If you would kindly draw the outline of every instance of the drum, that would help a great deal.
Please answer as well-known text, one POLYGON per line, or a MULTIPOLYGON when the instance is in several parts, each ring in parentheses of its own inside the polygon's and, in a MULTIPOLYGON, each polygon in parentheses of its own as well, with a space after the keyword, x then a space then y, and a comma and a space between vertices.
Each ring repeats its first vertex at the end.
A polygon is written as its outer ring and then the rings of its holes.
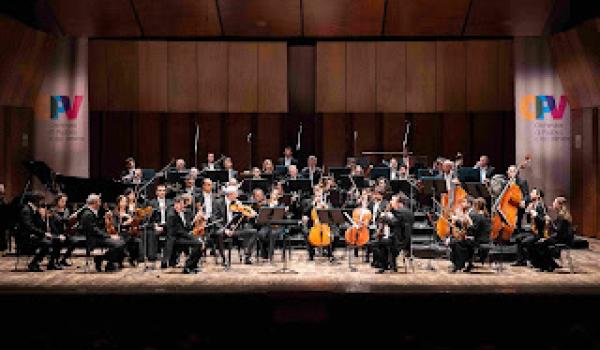
POLYGON ((505 175, 501 174, 495 174, 490 181, 490 187, 491 195, 495 197, 498 197, 501 193, 505 186, 507 182, 507 178, 505 175))

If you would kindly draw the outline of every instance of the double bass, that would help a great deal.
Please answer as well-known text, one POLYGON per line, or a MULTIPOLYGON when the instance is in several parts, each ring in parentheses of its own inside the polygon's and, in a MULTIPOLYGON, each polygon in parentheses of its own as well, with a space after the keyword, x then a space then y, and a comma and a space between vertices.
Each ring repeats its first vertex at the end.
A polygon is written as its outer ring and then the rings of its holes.
MULTIPOLYGON (((446 239, 452 231, 451 216, 458 208, 459 204, 469 195, 467 193, 460 184, 455 184, 448 193, 442 193, 440 197, 441 212, 439 218, 436 223, 436 233, 442 240, 446 239)), ((462 162, 460 157, 456 163, 462 162)))
MULTIPOLYGON (((520 186, 516 184, 516 177, 509 180, 493 205, 492 210, 492 229, 490 237, 494 240, 501 236, 501 240, 508 241, 515 230, 518 217, 519 205, 523 199, 523 195, 520 186)), ((524 169, 531 160, 531 156, 527 155, 524 161, 519 164, 518 169, 524 169)))
POLYGON ((327 206, 322 200, 322 194, 315 195, 315 203, 311 211, 311 219, 314 225, 310 228, 308 236, 308 242, 314 247, 325 247, 331 245, 331 229, 328 224, 321 224, 317 214, 317 208, 322 209, 328 208, 327 206))

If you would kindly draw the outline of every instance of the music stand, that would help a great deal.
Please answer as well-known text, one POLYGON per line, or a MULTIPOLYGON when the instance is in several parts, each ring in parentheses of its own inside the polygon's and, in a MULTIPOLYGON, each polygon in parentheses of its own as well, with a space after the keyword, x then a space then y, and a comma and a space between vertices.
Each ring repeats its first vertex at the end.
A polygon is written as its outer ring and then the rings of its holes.
POLYGON ((220 184, 227 183, 229 180, 229 174, 228 170, 205 170, 204 172, 204 176, 205 178, 209 178, 215 183, 220 184))
POLYGON ((286 181, 284 186, 285 192, 297 192, 299 191, 305 193, 309 193, 312 189, 312 184, 310 180, 308 179, 297 179, 295 180, 288 180, 286 181))
POLYGON ((462 167, 458 169, 457 174, 459 181, 463 183, 466 182, 472 182, 470 183, 480 182, 481 178, 481 174, 479 169, 473 168, 468 168, 462 167))
POLYGON ((487 187, 483 184, 479 182, 467 182, 462 184, 467 193, 471 196, 475 198, 481 197, 484 198, 491 198, 491 195, 487 187))
POLYGON ((389 180, 390 179, 391 169, 388 167, 376 167, 372 168, 369 174, 369 178, 372 180, 376 180, 383 177, 384 178, 389 180))
POLYGON ((146 182, 154 178, 156 173, 157 172, 153 169, 142 169, 142 179, 145 183, 146 182))
POLYGON ((334 177, 334 179, 338 179, 337 178, 343 175, 349 175, 350 173, 350 168, 344 167, 338 167, 330 166, 328 169, 330 175, 334 177))
POLYGON ((275 168, 275 175, 279 178, 285 177, 288 173, 288 169, 287 166, 283 165, 276 165, 275 168))
MULTIPOLYGON (((284 220, 283 219, 285 212, 285 207, 261 207, 259 213, 257 221, 258 224, 268 225, 273 226, 271 222, 284 220)), ((275 274, 297 274, 298 272, 292 269, 288 268, 288 256, 292 254, 285 254, 286 249, 288 248, 289 240, 289 235, 284 234, 282 251, 283 249, 283 266, 279 269, 268 273, 275 274)), ((273 257, 271 253, 274 247, 270 246, 272 241, 270 241, 269 254, 269 258, 270 262, 273 262, 273 257)))
MULTIPOLYGON (((317 214, 321 224, 327 224, 330 226, 335 225, 339 226, 343 225, 346 221, 342 213, 342 208, 330 208, 328 209, 317 209, 317 214)), ((330 263, 335 265, 335 258, 333 253, 334 237, 333 233, 331 233, 329 249, 331 254, 330 263)))
POLYGON ((401 192, 407 195, 411 192, 411 185, 409 181, 410 180, 390 180, 390 185, 394 194, 397 194, 401 192))
POLYGON ((270 182, 266 179, 251 179, 245 181, 242 186, 243 191, 247 193, 251 193, 255 190, 254 189, 258 188, 262 189, 265 194, 269 192, 269 190, 268 192, 270 182))

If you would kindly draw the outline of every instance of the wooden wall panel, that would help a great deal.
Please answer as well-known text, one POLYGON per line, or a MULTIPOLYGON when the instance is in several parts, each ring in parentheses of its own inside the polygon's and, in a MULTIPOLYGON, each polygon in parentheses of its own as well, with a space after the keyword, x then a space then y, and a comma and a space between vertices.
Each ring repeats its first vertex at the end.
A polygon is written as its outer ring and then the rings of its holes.
POLYGON ((201 112, 225 112, 228 108, 228 44, 225 42, 197 42, 197 53, 198 83, 197 110, 201 112))
POLYGON ((298 46, 288 46, 288 62, 289 66, 288 73, 289 105, 289 113, 315 113, 315 47, 307 45, 298 46))
POLYGON ((510 111, 515 109, 514 92, 514 73, 513 50, 513 42, 509 40, 498 41, 498 110, 503 111, 510 111))
POLYGON ((168 110, 171 112, 188 112, 195 111, 197 107, 198 85, 198 76, 196 50, 196 43, 192 42, 168 42, 168 110))
POLYGON ((346 42, 317 42, 316 57, 316 108, 317 112, 330 113, 345 112, 346 102, 346 42))
POLYGON ((348 122, 346 114, 325 114, 320 116, 322 125, 322 160, 324 165, 329 166, 342 166, 346 164, 346 158, 349 154, 347 151, 351 143, 350 137, 346 130, 346 126, 348 122))
POLYGON ((0 20, 0 42, 0 105, 8 105, 8 102, 11 91, 9 84, 13 70, 13 63, 15 54, 18 50, 19 46, 27 28, 19 22, 6 17, 1 17, 0 20))
POLYGON ((162 142, 161 115, 158 113, 140 113, 135 115, 133 123, 134 125, 134 148, 132 153, 135 157, 137 166, 144 168, 162 169, 168 161, 163 159, 162 154, 162 142))
POLYGON ((497 110, 499 105, 498 100, 499 91, 498 74, 499 55, 498 54, 498 42, 494 41, 467 41, 467 109, 470 111, 492 111, 497 110))
MULTIPOLYGON (((250 146, 247 141, 248 134, 251 133, 252 127, 252 115, 248 114, 229 114, 226 118, 225 129, 227 133, 225 153, 233 158, 236 165, 236 169, 246 169, 250 166, 252 148, 250 146)), ((252 164, 258 166, 261 160, 257 159, 252 159, 252 164)), ((255 143, 256 139, 255 135, 253 134, 252 142, 255 143)))
POLYGON ((401 112, 406 112, 406 43, 402 42, 378 42, 376 45, 377 68, 376 81, 377 111, 386 113, 401 112))
POLYGON ((285 147, 282 143, 283 137, 282 133, 284 120, 283 115, 275 114, 260 114, 256 116, 256 133, 253 144, 254 148, 253 152, 254 158, 253 163, 258 166, 263 159, 269 158, 275 161, 281 156, 281 150, 285 147))
POLYGON ((107 60, 106 53, 107 42, 99 40, 90 40, 88 47, 88 70, 89 102, 91 111, 103 111, 108 110, 108 90, 107 67, 107 60))
MULTIPOLYGON (((380 151, 382 148, 381 126, 382 122, 382 116, 375 114, 356 114, 352 116, 352 120, 353 132, 357 131, 356 148, 356 156, 361 156, 362 152, 369 151, 369 152, 376 151, 380 151)), ((369 160, 373 163, 380 163, 381 157, 377 156, 369 156, 369 160)))
POLYGON ((357 36, 377 36, 381 34, 382 29, 382 25, 385 9, 385 0, 379 0, 362 1, 346 0, 302 0, 302 6, 304 35, 311 37, 344 36, 348 37, 357 36))
POLYGON ((218 0, 219 8, 219 14, 221 19, 224 36, 247 37, 255 36, 260 37, 291 37, 301 35, 301 0, 252 0, 248 1, 230 0, 218 0))
POLYGON ((229 92, 228 109, 230 113, 248 113, 257 112, 258 108, 258 44, 254 42, 238 42, 229 44, 229 92))
POLYGON ((421 113, 434 112, 436 108, 436 46, 435 42, 407 42, 407 76, 406 91, 407 111, 421 113))
POLYGON ((470 166, 478 156, 473 154, 470 149, 471 133, 471 126, 470 115, 463 113, 456 113, 452 114, 444 114, 441 119, 442 126, 441 145, 440 155, 454 159, 454 158, 458 152, 462 153, 464 158, 465 166, 470 166))
MULTIPOLYGON (((594 117, 594 110, 590 108, 583 109, 582 122, 583 137, 582 140, 582 156, 583 162, 582 170, 583 174, 597 174, 599 170, 598 167, 598 135, 596 132, 598 125, 598 119, 594 117)), ((588 189, 583 191, 583 201, 582 211, 583 217, 581 231, 592 237, 597 237, 597 224, 599 219, 598 214, 597 199, 598 193, 595 189, 597 188, 597 176, 584 176, 583 181, 583 187, 588 189)))
MULTIPOLYGON (((128 112, 109 112, 101 114, 102 129, 100 159, 101 164, 100 168, 100 176, 106 178, 118 178, 124 166, 124 159, 133 155, 133 139, 132 135, 133 129, 133 115, 128 112)), ((105 200, 115 200, 106 198, 105 200)))
POLYGON ((258 44, 258 111, 266 113, 284 113, 288 111, 288 99, 287 44, 284 42, 262 42, 258 44))
POLYGON ((29 108, 3 107, 4 111, 6 138, 5 148, 6 156, 5 162, 6 164, 5 183, 6 193, 9 198, 13 197, 22 192, 28 179, 28 174, 23 166, 23 162, 32 159, 33 145, 33 110, 29 108))
POLYGON ((216 36, 221 35, 221 29, 219 23, 217 4, 216 0, 178 0, 176 3, 171 0, 131 0, 134 6, 140 22, 140 25, 145 36, 164 37, 183 36, 188 37, 211 36, 216 36))
POLYGON ((386 151, 402 151, 403 141, 406 128, 406 114, 383 114, 382 127, 382 149, 386 151))
POLYGON ((583 139, 584 135, 583 124, 583 109, 573 109, 571 112, 571 134, 572 138, 571 147, 571 189, 570 208, 573 218, 574 225, 576 225, 579 234, 587 234, 583 229, 583 215, 584 201, 583 203, 584 194, 587 189, 588 188, 583 186, 583 182, 588 176, 584 176, 583 167, 584 169, 583 149, 583 139), (577 142, 579 138, 582 142, 577 142))
POLYGON ((428 156, 428 165, 440 154, 442 137, 441 122, 441 117, 437 114, 414 114, 410 116, 411 124, 411 129, 409 143, 411 150, 415 156, 428 156))
POLYGON ((198 164, 204 163, 209 152, 214 153, 216 158, 218 158, 220 154, 224 153, 223 143, 226 138, 226 135, 222 127, 225 116, 218 114, 199 114, 196 119, 200 130, 200 136, 198 150, 198 164))
POLYGON ((447 0, 443 1, 433 0, 388 0, 388 6, 385 18, 385 34, 396 36, 458 36, 462 35, 462 28, 469 9, 470 0, 447 0))
POLYGON ((162 124, 165 130, 165 135, 163 141, 163 145, 165 160, 168 160, 181 158, 185 160, 187 165, 191 164, 193 160, 193 147, 195 128, 193 121, 190 114, 164 114, 162 124))
POLYGON ((352 113, 361 113, 374 112, 376 108, 376 46, 375 42, 348 42, 346 45, 346 62, 347 66, 346 79, 347 88, 346 111, 352 113))
POLYGON ((139 111, 146 111, 163 112, 167 111, 167 42, 151 41, 138 41, 139 59, 139 111))
POLYGON ((501 132, 503 129, 503 115, 496 113, 477 113, 472 116, 473 129, 471 136, 472 151, 477 154, 474 158, 482 154, 488 155, 492 164, 506 164, 504 158, 505 142, 501 136, 501 132), (490 133, 493 133, 499 137, 490 137, 490 133))
POLYGON ((35 107, 36 100, 41 87, 44 81, 44 79, 57 49, 57 38, 51 35, 44 34, 44 38, 33 59, 33 73, 31 82, 28 91, 28 95, 26 95, 24 105, 35 107))
POLYGON ((113 111, 135 111, 139 108, 138 99, 139 95, 138 86, 138 78, 139 74, 138 67, 138 46, 136 42, 130 41, 109 41, 106 48, 108 89, 108 108, 113 111))
POLYGON ((458 112, 465 111, 466 105, 466 47, 464 41, 441 41, 437 42, 436 57, 436 110, 439 112, 458 112))

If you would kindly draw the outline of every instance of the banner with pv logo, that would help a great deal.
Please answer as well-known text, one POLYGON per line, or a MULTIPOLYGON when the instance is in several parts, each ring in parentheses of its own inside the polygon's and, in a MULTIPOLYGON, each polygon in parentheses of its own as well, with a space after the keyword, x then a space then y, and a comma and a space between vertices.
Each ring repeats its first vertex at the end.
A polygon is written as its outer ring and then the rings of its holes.
POLYGON ((55 53, 39 92, 35 107, 34 144, 34 159, 44 161, 57 172, 67 175, 88 177, 89 173, 88 92, 87 52, 88 48, 87 39, 76 39, 62 38, 58 41, 55 53))
POLYGON ((530 167, 522 171, 521 175, 528 180, 530 188, 535 186, 543 189, 546 195, 546 202, 548 206, 556 195, 564 195, 568 197, 570 193, 570 145, 571 123, 569 102, 557 73, 553 68, 551 55, 546 39, 538 37, 521 37, 514 40, 516 135, 516 158, 518 162, 528 155, 532 156, 530 167))

